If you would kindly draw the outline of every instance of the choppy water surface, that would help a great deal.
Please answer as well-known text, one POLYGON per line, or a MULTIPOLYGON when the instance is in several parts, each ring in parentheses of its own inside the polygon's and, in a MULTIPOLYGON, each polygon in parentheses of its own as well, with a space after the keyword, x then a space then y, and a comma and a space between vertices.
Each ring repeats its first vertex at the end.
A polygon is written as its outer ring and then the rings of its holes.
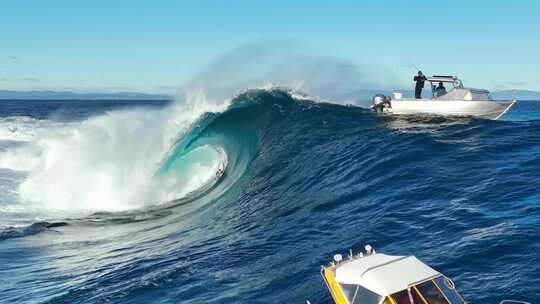
POLYGON ((515 298, 534 302, 540 293, 540 120, 540 103, 522 101, 500 121, 460 118, 378 116, 365 109, 292 98, 291 93, 278 89, 249 91, 236 97, 229 105, 187 107, 168 102, 24 101, 2 102, 0 114, 0 303, 253 303, 331 303, 331 299, 319 275, 320 265, 328 262, 334 253, 360 250, 368 242, 381 253, 414 255, 452 278, 470 303, 498 303, 501 299, 515 298))

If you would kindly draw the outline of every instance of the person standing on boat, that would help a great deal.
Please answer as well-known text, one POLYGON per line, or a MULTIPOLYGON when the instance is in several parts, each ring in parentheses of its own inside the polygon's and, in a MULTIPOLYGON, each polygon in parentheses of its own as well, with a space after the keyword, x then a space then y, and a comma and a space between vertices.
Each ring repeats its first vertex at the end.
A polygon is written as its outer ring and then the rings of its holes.
POLYGON ((418 70, 418 75, 414 77, 414 81, 416 82, 415 91, 415 98, 417 99, 421 99, 421 96, 422 90, 424 87, 424 83, 427 79, 420 70, 419 72, 418 70))

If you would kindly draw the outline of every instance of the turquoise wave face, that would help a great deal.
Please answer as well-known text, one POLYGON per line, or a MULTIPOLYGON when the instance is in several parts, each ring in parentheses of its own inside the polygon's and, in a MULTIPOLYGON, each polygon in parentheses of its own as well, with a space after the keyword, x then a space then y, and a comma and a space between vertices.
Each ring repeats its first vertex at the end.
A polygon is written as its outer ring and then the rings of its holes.
POLYGON ((261 129, 263 125, 255 123, 272 112, 257 108, 256 102, 249 100, 240 99, 235 101, 229 109, 222 113, 207 113, 194 124, 189 132, 179 139, 174 148, 158 171, 157 176, 166 184, 172 182, 182 182, 181 180, 192 180, 195 186, 189 187, 190 191, 181 193, 181 195, 172 199, 179 201, 201 199, 207 201, 224 192, 237 180, 243 176, 252 160, 256 156, 261 129), (201 198, 201 196, 209 195, 211 191, 215 194, 205 198, 201 198))
POLYGON ((214 169, 214 174, 220 168, 226 167, 226 157, 220 149, 209 145, 204 145, 191 150, 183 155, 174 155, 170 158, 166 172, 176 171, 181 172, 189 172, 193 171, 193 166, 200 166, 214 169))
POLYGON ((167 169, 161 171, 158 177, 168 189, 169 199, 174 201, 185 198, 193 198, 204 194, 216 185, 223 177, 228 164, 228 159, 227 155, 222 148, 210 145, 202 145, 190 150, 183 154, 179 155, 173 154, 169 159, 167 169))

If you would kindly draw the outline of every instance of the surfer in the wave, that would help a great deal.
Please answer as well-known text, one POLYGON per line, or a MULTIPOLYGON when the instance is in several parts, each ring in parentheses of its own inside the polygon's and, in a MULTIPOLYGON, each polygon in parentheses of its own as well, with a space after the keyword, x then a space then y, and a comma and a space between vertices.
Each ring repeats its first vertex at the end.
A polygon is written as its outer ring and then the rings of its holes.
POLYGON ((222 168, 218 168, 217 172, 216 173, 216 178, 220 178, 224 173, 224 169, 222 168))

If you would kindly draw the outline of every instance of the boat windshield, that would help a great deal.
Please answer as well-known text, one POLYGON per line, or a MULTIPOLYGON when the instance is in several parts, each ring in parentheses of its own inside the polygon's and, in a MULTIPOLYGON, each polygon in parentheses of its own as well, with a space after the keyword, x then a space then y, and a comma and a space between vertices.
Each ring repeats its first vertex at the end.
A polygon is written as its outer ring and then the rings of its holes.
POLYGON ((339 284, 345 296, 350 304, 376 304, 380 303, 383 297, 366 289, 359 285, 349 284, 339 284))
POLYGON ((466 302, 464 300, 455 288, 451 280, 443 276, 440 276, 434 279, 426 281, 412 287, 407 290, 404 290, 391 295, 385 300, 384 304, 462 304, 466 302))
POLYGON ((429 81, 432 93, 432 97, 440 97, 457 88, 463 89, 463 85, 461 80, 454 76, 435 76, 431 77, 427 77, 427 81, 429 81))
POLYGON ((455 287, 453 282, 449 278, 442 276, 440 276, 433 280, 434 282, 441 291, 445 294, 447 298, 452 304, 461 303, 465 303, 465 301, 461 295, 458 292, 455 287))

